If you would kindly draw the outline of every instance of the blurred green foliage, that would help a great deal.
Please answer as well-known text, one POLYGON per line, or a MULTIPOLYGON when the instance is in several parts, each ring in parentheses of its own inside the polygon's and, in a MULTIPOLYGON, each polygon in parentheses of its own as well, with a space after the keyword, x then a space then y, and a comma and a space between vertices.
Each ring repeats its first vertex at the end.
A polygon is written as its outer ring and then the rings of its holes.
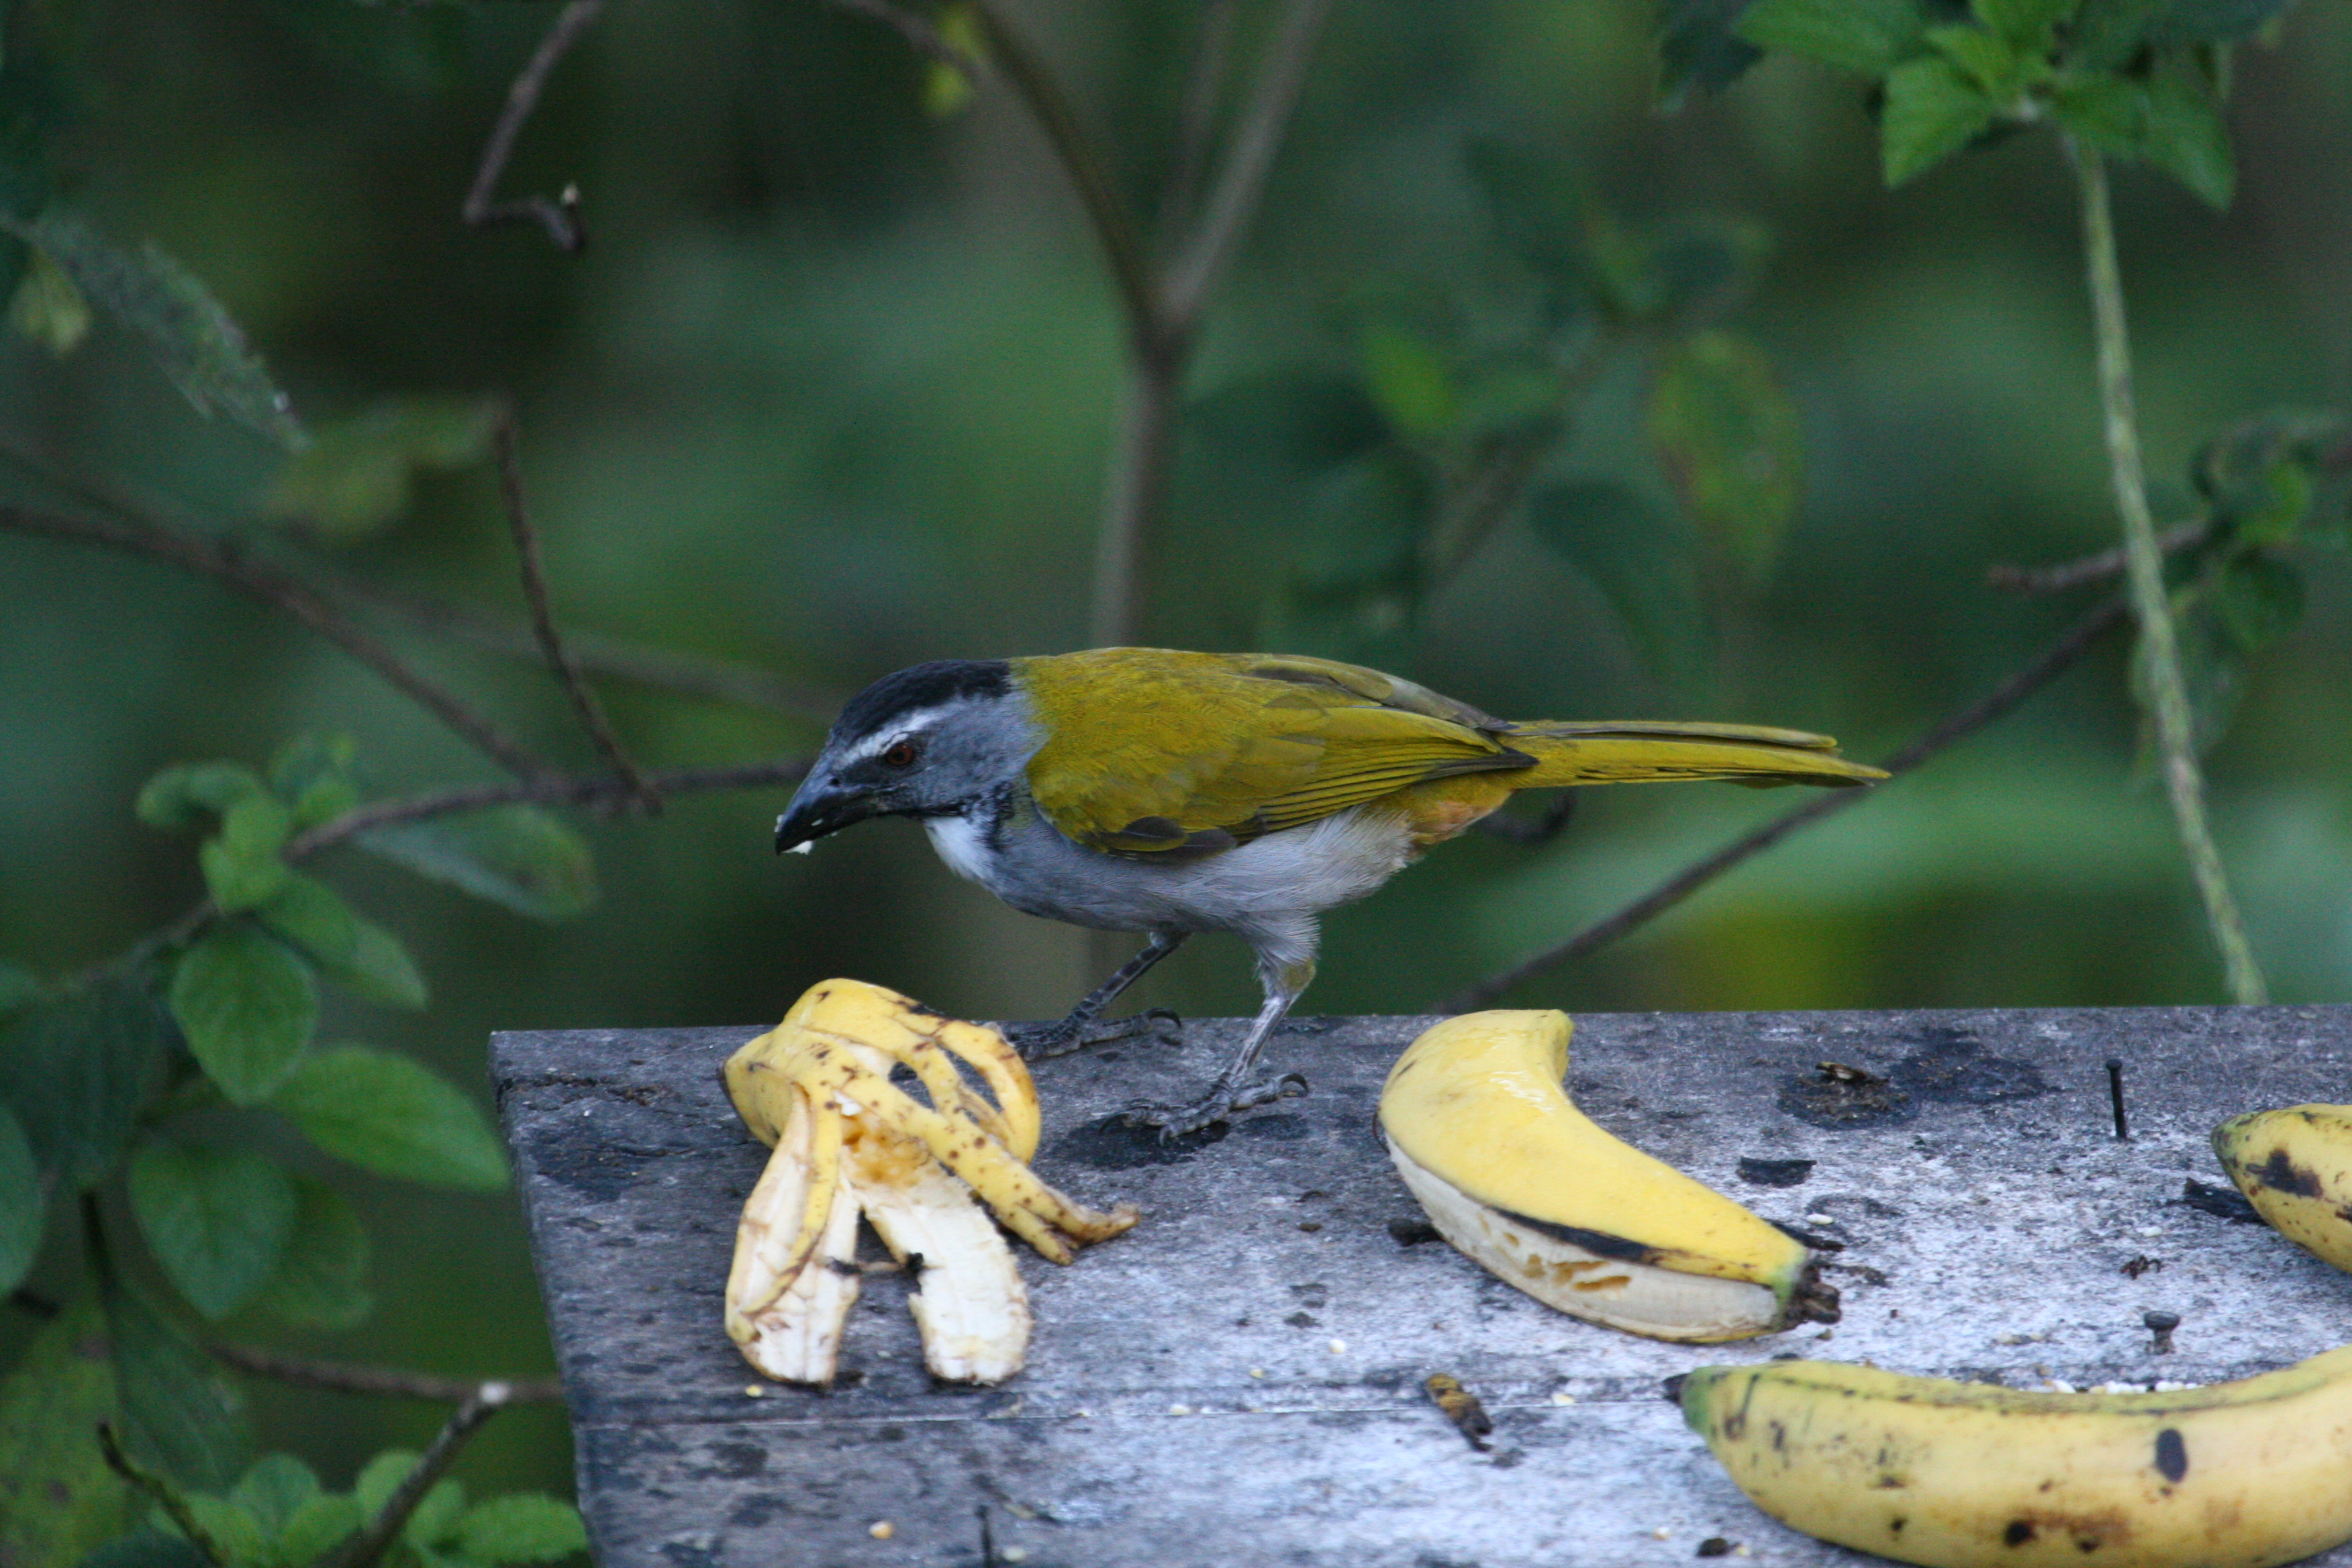
MULTIPOLYGON (((1834 730, 1857 756, 1882 755, 2028 659, 2101 588, 2029 597, 1988 587, 1988 567, 2083 556, 2112 540, 2070 186, 2031 118, 2126 160, 2118 214, 2159 515, 2209 525, 2173 562, 2223 848, 2279 997, 2339 1001, 2352 990, 2352 575, 2344 563, 2352 328, 2338 283, 2352 229, 2352 23, 2341 6, 2013 0, 1515 0, 1444 8, 1378 0, 1339 8, 1194 366, 1143 619, 1158 643, 1339 653, 1518 717, 1696 716, 1834 730)), ((807 749, 834 695, 909 661, 1077 647, 1125 344, 1093 241, 1040 139, 1000 81, 913 54, 889 28, 813 0, 616 0, 555 72, 501 184, 509 196, 579 187, 589 247, 567 258, 528 225, 469 231, 457 218, 489 128, 552 5, 19 0, 0 21, 0 504, 89 519, 130 510, 345 596, 399 656, 540 755, 586 771, 596 757, 530 647, 489 449, 510 408, 561 623, 614 646, 753 667, 778 678, 764 706, 601 679, 622 741, 649 768, 774 759, 807 749)), ((657 819, 511 808, 380 826, 292 866, 280 854, 362 805, 499 776, 436 720, 291 618, 167 563, 0 531, 0 1275, 65 1310, 0 1314, 0 1563, 188 1562, 184 1533, 83 1447, 28 1438, 116 1420, 128 1454, 245 1562, 294 1562, 388 1490, 438 1411, 226 1379, 199 1349, 209 1333, 469 1376, 540 1373, 549 1359, 520 1222, 482 1105, 489 1029, 769 1023, 814 979, 851 973, 973 1017, 1058 1015, 1095 975, 1085 938, 1006 911, 885 827, 778 865, 763 853, 775 792, 681 796, 657 819)), ((1523 997, 1578 1008, 2090 1005, 2211 1000, 2219 978, 2141 750, 2119 645, 2002 724, 1523 997)), ((1409 1012, 1565 934, 1779 807, 1738 791, 1597 793, 1544 849, 1471 838, 1330 923, 1317 1008, 1409 1012)), ((1022 11, 1141 213, 1173 171, 1198 3, 1022 11)), ((419 1560, 528 1562, 572 1549, 559 1512, 444 1490, 410 1521, 419 1560)), ((566 1486, 561 1416, 520 1409, 492 1423, 464 1460, 476 1492, 566 1486)), ((1209 942, 1156 971, 1141 1003, 1221 1013, 1255 1001, 1245 963, 1209 942)), ((966 55, 982 33, 961 5, 937 16, 966 55)))

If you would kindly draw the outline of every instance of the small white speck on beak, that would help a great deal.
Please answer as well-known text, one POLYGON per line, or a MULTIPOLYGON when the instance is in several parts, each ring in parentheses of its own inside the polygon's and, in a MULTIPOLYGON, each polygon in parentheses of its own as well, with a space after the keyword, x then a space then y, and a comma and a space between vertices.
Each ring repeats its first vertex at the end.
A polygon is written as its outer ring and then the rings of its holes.
POLYGON ((813 852, 815 840, 806 840, 795 846, 786 852, 798 855, 807 855, 813 852))

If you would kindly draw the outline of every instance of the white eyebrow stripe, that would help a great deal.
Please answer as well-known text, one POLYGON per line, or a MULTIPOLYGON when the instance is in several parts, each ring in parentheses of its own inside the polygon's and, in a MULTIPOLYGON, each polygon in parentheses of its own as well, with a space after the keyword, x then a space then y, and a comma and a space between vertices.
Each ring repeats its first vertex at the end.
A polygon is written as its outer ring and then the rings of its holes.
POLYGON ((866 737, 840 754, 835 765, 846 766, 876 755, 903 737, 925 731, 936 725, 949 711, 948 705, 935 705, 908 712, 887 726, 866 737))

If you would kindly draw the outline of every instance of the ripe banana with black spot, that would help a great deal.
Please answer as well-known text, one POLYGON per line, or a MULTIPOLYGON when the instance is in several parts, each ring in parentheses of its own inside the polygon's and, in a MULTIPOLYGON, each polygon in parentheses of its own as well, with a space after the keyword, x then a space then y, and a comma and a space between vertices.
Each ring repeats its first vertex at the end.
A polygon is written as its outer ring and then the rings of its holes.
POLYGON ((2284 1236, 2341 1270, 2352 1271, 2352 1105, 2305 1104, 2288 1108, 2246 1113, 2225 1121, 2213 1132, 2212 1144, 2226 1172, 2265 1220, 2284 1236))
POLYGON ((1721 1342, 1774 1331, 1801 1319, 1837 1321, 1837 1292, 1821 1282, 1804 1245, 1735 1202, 1604 1131, 1576 1108, 1562 1088, 1571 1026, 1564 1013, 1546 1011, 1490 1011, 1451 1018, 1422 1035, 1392 1068, 1380 1100, 1380 1119, 1395 1167, 1445 1239, 1498 1277, 1562 1311, 1638 1334, 1685 1342, 1721 1342))
POLYGON ((1933 1568, 2075 1564, 2099 1568, 2263 1568, 2292 1562, 2352 1539, 2352 1349, 2347 1347, 2259 1377, 2168 1393, 2039 1393, 1898 1374, 1864 1366, 1804 1361, 1701 1368, 1684 1378, 1679 1399, 1686 1417, 1752 1502, 1784 1523, 1824 1540, 1933 1568))

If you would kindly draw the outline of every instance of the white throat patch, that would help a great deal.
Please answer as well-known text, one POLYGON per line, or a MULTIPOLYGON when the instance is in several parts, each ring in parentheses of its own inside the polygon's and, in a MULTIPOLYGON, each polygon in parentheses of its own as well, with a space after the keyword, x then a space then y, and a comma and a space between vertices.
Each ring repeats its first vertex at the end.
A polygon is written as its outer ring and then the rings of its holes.
POLYGON ((963 879, 989 887, 997 857, 988 842, 984 826, 964 815, 927 816, 921 822, 935 851, 950 870, 963 879))

